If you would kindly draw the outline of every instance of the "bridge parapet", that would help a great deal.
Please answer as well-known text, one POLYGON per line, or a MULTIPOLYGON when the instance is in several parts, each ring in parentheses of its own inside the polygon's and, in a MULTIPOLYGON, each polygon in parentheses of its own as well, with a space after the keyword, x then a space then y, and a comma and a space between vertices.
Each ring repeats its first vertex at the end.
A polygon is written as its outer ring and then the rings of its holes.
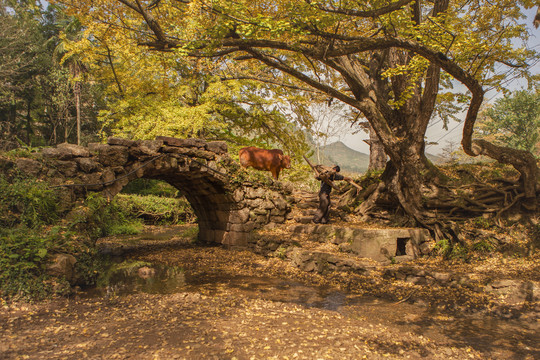
POLYGON ((207 141, 199 139, 182 139, 167 137, 158 137, 154 140, 145 140, 137 141, 113 137, 108 139, 107 144, 95 143, 85 147, 69 144, 61 144, 55 147, 45 148, 34 158, 18 158, 3 169, 17 170, 29 176, 45 179, 57 188, 62 205, 68 211, 77 199, 86 197, 88 192, 99 192, 109 198, 115 197, 129 182, 139 178, 156 179, 166 181, 178 189, 190 203, 197 217, 199 226, 199 237, 202 241, 242 246, 247 244, 253 230, 271 223, 283 223, 290 211, 291 207, 287 200, 290 193, 285 187, 275 183, 271 186, 247 181, 236 181, 240 166, 229 157, 227 143, 218 141, 207 141))

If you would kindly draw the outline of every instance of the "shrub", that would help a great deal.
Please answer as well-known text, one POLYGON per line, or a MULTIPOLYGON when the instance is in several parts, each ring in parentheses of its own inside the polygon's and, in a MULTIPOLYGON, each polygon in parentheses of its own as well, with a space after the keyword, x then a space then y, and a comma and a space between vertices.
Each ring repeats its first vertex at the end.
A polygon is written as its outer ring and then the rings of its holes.
POLYGON ((467 260, 468 254, 467 248, 459 244, 452 244, 448 239, 442 239, 435 244, 434 251, 435 253, 447 259, 456 259, 467 260))
POLYGON ((0 292, 3 298, 12 299, 20 298, 30 300, 41 299, 53 293, 54 289, 50 281, 50 277, 46 275, 47 256, 54 250, 62 246, 54 243, 54 237, 43 236, 37 229, 30 229, 23 226, 15 229, 3 230, 0 234, 0 292))
POLYGON ((172 224, 195 223, 196 217, 188 201, 184 198, 171 198, 147 195, 149 196, 132 195, 118 194, 115 198, 116 205, 121 208, 123 213, 133 218, 143 219, 146 223, 155 224, 172 224))
POLYGON ((23 223, 27 228, 34 228, 41 225, 47 224, 51 224, 59 218, 58 200, 54 191, 50 189, 48 184, 34 179, 29 179, 17 178, 10 182, 2 176, 0 176, 0 225, 9 228, 23 223))
POLYGON ((122 189, 122 194, 149 195, 175 198, 180 196, 178 189, 167 183, 163 181, 152 179, 141 178, 132 181, 122 189))

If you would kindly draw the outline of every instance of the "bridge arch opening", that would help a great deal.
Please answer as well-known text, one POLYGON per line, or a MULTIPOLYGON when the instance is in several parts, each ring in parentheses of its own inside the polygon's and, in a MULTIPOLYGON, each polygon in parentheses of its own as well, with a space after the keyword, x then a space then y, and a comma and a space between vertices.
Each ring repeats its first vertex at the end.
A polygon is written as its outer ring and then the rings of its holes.
POLYGON ((140 178, 132 181, 122 188, 121 192, 116 196, 122 196, 129 203, 133 203, 134 211, 133 215, 140 221, 147 225, 182 225, 195 224, 197 219, 192 207, 190 203, 180 191, 173 186, 164 181, 154 179, 140 178))
POLYGON ((128 180, 115 184, 105 190, 109 196, 114 196, 131 182, 137 179, 149 179, 162 181, 169 184, 179 191, 188 201, 196 216, 199 229, 199 240, 206 242, 226 243, 224 240, 229 229, 229 220, 231 212, 234 208, 235 202, 227 189, 228 180, 222 174, 189 159, 178 159, 174 157, 163 157, 153 162, 136 173, 128 180))

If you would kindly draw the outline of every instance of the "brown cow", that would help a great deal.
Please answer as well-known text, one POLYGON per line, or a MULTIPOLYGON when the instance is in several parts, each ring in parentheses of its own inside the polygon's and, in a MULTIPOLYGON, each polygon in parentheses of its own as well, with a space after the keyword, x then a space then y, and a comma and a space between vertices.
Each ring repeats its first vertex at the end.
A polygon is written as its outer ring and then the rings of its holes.
POLYGON ((267 150, 251 146, 240 149, 239 156, 240 164, 245 168, 250 166, 258 170, 270 171, 272 174, 274 179, 278 180, 281 169, 285 168, 289 169, 291 167, 289 155, 284 155, 282 150, 278 149, 267 150))

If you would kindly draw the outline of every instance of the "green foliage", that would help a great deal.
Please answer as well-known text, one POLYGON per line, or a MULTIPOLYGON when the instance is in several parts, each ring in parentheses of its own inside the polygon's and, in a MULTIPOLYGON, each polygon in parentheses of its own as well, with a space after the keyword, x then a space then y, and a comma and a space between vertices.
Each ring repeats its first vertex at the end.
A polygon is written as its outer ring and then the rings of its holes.
POLYGON ((12 227, 19 224, 23 224, 29 228, 34 228, 46 224, 51 224, 59 218, 58 207, 58 201, 54 192, 49 188, 47 183, 32 179, 17 178, 10 182, 4 177, 0 175, 0 225, 7 227, 12 227))
POLYGON ((124 214, 125 218, 136 218, 145 220, 147 223, 158 224, 171 224, 194 223, 196 218, 188 201, 184 198, 172 198, 150 195, 145 196, 118 194, 111 204, 119 211, 124 214))
POLYGON ((28 228, 23 225, 12 229, 4 229, 0 231, 0 296, 5 299, 39 300, 54 294, 65 294, 69 289, 69 285, 65 279, 58 279, 50 277, 47 273, 46 268, 49 260, 49 256, 55 253, 70 253, 75 255, 77 259, 76 270, 83 278, 87 278, 86 271, 91 274, 97 273, 97 267, 93 264, 95 257, 85 257, 80 255, 92 251, 75 238, 73 233, 62 227, 54 227, 49 230, 42 227, 38 228, 28 228))
POLYGON ((473 220, 473 226, 475 226, 477 228, 484 229, 488 229, 495 225, 493 222, 486 218, 482 217, 478 217, 474 219, 473 220))
POLYGON ((111 202, 98 193, 90 193, 86 200, 70 221, 74 229, 88 235, 90 239, 96 240, 101 237, 124 234, 139 234, 144 223, 157 224, 178 224, 195 222, 196 218, 188 201, 184 198, 173 198, 151 195, 144 196, 138 195, 118 194, 111 202))
POLYGON ((530 151, 539 156, 537 149, 537 145, 540 139, 540 91, 535 92, 521 90, 506 95, 502 98, 495 101, 495 104, 484 112, 485 116, 479 124, 480 134, 485 138, 499 144, 521 150, 530 151))
POLYGON ((287 255, 287 247, 281 245, 278 249, 275 250, 274 255, 276 257, 283 260, 286 259, 287 255))
MULTIPOLYGON (((75 131, 71 131, 74 125, 76 116, 74 89, 71 79, 72 75, 69 70, 54 61, 55 50, 59 43, 58 35, 65 16, 59 9, 51 6, 44 7, 44 2, 36 1, 22 1, 0 0, 0 81, 0 139, 15 144, 14 138, 19 139, 29 146, 54 144, 64 141, 75 141, 75 131)), ((96 110, 100 107, 96 100, 98 93, 93 91, 100 86, 86 83, 80 84, 80 106, 81 114, 85 119, 82 130, 91 136, 95 131, 96 110)))
POLYGON ((140 225, 140 221, 138 221, 128 213, 124 207, 114 200, 110 202, 100 194, 96 193, 90 193, 85 202, 85 209, 78 218, 74 220, 78 230, 85 232, 91 239, 96 239, 107 236, 121 234, 123 229, 133 233, 133 229, 140 225))
POLYGON ((457 243, 453 243, 446 239, 442 239, 435 244, 434 251, 435 253, 447 259, 452 259, 467 260, 468 256, 468 252, 466 248, 462 245, 457 243))
POLYGON ((484 238, 474 242, 471 246, 471 250, 477 252, 489 253, 494 251, 497 248, 489 238, 484 238))
POLYGON ((157 180, 151 179, 140 178, 132 181, 122 189, 121 193, 124 194, 149 195, 157 196, 168 197, 174 198, 179 196, 179 191, 174 187, 166 182, 157 180))
POLYGON ((112 236, 117 235, 135 235, 140 233, 142 229, 143 225, 141 222, 136 221, 132 222, 131 222, 119 224, 113 224, 110 228, 108 234, 112 236))

